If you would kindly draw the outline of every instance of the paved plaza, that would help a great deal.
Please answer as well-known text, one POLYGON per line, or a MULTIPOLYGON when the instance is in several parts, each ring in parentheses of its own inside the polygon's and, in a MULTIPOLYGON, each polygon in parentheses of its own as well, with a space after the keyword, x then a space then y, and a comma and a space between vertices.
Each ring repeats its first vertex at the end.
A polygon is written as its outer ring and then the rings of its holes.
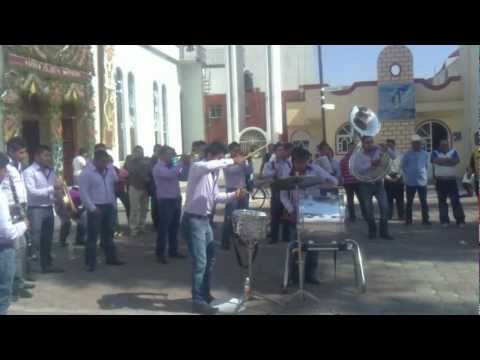
MULTIPOLYGON (((433 227, 421 226, 419 204, 415 203, 414 226, 406 227, 395 219, 391 224, 391 232, 395 237, 394 241, 366 239, 366 226, 361 220, 349 225, 346 237, 354 239, 360 243, 365 259, 368 285, 366 293, 360 294, 355 285, 351 255, 339 254, 335 280, 333 270, 333 258, 329 255, 321 255, 319 265, 320 286, 308 287, 322 302, 296 300, 289 303, 290 295, 280 293, 284 265, 285 242, 274 245, 262 244, 254 264, 254 290, 280 302, 281 306, 262 300, 253 300, 241 314, 323 314, 327 315, 346 314, 426 314, 471 315, 478 314, 479 295, 477 205, 474 198, 462 198, 467 218, 467 226, 461 230, 452 225, 449 229, 440 228, 435 193, 431 188, 429 194, 430 213, 433 227)), ((26 315, 37 314, 133 315, 190 314, 190 276, 191 259, 170 260, 169 264, 163 265, 155 261, 154 250, 155 233, 136 238, 121 238, 118 242, 120 256, 127 264, 122 267, 108 267, 101 263, 95 273, 85 272, 83 264, 83 248, 75 247, 73 253, 55 245, 55 262, 67 270, 64 274, 38 274, 33 299, 21 299, 10 307, 10 314, 26 315)), ((220 301, 240 297, 243 290, 244 270, 238 266, 233 250, 228 252, 218 249, 213 281, 213 293, 220 301)), ((223 206, 218 206, 216 220, 216 240, 220 239, 223 206)), ((186 253, 185 242, 181 240, 181 250, 186 253)), ((125 224, 125 214, 121 212, 121 221, 125 224)))

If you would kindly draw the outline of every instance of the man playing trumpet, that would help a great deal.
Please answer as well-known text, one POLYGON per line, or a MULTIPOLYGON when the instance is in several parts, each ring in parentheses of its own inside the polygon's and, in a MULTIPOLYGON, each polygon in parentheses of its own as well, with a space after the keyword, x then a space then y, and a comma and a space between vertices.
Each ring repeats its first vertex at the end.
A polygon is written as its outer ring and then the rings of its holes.
POLYGON ((58 273, 63 272, 63 269, 53 266, 52 261, 51 251, 54 228, 54 218, 53 207, 55 198, 54 194, 56 190, 62 189, 64 185, 62 181, 56 177, 53 168, 52 154, 49 147, 40 145, 35 152, 33 164, 26 169, 23 174, 27 193, 27 213, 31 227, 32 244, 35 251, 39 249, 41 269, 43 273, 58 273))
MULTIPOLYGON (((234 192, 238 189, 245 189, 246 187, 247 178, 253 173, 253 168, 250 161, 246 160, 244 164, 239 165, 235 164, 228 166, 223 169, 224 173, 225 183, 227 193, 234 192)), ((246 196, 238 200, 234 200, 226 204, 225 209, 224 222, 222 232, 222 249, 227 250, 230 248, 230 239, 233 233, 232 218, 233 212, 238 209, 247 209, 249 205, 249 197, 248 194, 246 196)), ((241 153, 241 146, 236 142, 232 142, 228 147, 229 152, 232 159, 241 153)))

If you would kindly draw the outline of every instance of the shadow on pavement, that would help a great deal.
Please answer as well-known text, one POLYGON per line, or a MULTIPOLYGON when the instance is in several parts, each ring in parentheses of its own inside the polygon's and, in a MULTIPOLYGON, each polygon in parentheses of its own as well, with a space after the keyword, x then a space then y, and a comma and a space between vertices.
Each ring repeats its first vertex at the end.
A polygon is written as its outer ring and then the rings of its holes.
POLYGON ((141 310, 165 312, 178 313, 189 313, 191 310, 191 299, 181 299, 167 300, 168 294, 164 293, 118 293, 116 294, 110 294, 102 296, 97 302, 100 308, 104 310, 116 310, 120 309, 141 310))

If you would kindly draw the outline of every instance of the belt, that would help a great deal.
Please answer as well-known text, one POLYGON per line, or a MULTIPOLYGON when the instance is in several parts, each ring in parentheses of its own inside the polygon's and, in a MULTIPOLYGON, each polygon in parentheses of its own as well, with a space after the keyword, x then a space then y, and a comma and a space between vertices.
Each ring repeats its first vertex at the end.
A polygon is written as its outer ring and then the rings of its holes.
POLYGON ((199 219, 203 219, 208 220, 209 218, 209 216, 207 215, 204 216, 190 213, 186 212, 185 211, 184 216, 186 216, 199 219))
POLYGON ((9 249, 14 249, 14 245, 13 243, 9 244, 1 244, 0 242, 0 251, 6 250, 9 249))
POLYGON ((52 205, 46 206, 30 206, 30 205, 26 208, 37 209, 53 209, 53 206, 52 205))

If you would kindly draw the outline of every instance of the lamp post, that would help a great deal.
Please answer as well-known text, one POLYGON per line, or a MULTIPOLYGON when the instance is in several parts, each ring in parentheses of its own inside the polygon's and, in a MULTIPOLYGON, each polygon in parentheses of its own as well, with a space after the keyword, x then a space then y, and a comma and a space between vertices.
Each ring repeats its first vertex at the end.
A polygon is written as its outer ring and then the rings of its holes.
POLYGON ((319 73, 319 79, 321 87, 320 91, 321 111, 322 133, 324 143, 326 140, 326 121, 325 106, 324 108, 325 102, 324 89, 323 72, 322 51, 322 46, 318 44, 318 51, 319 73))

